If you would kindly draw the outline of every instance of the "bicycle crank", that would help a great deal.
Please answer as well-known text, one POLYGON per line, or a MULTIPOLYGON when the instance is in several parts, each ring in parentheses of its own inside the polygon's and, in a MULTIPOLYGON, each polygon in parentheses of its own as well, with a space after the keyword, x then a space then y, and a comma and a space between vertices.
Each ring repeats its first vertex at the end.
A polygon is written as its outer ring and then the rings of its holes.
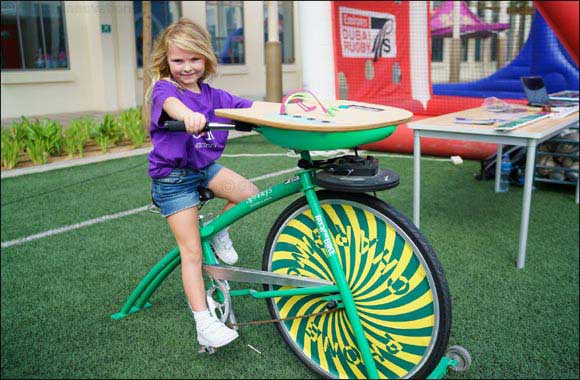
POLYGON ((234 324, 237 322, 233 310, 229 291, 230 289, 228 281, 212 279, 213 284, 206 292, 206 297, 208 309, 211 315, 217 318, 223 323, 228 322, 234 324))

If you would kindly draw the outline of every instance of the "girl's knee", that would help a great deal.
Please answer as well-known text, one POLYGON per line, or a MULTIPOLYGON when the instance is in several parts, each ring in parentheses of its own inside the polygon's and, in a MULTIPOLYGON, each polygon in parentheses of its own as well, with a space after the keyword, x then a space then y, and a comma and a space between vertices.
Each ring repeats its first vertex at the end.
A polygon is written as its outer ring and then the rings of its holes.
POLYGON ((246 181, 246 182, 242 184, 244 185, 239 187, 241 191, 238 194, 239 199, 237 201, 233 201, 236 203, 241 202, 253 196, 257 195, 260 191, 258 187, 250 181, 246 181))
POLYGON ((180 254, 182 263, 188 263, 196 265, 201 265, 202 261, 202 254, 201 247, 191 247, 185 246, 180 248, 180 254))
POLYGON ((257 195, 260 191, 258 187, 252 183, 249 189, 249 193, 248 198, 252 196, 257 195))

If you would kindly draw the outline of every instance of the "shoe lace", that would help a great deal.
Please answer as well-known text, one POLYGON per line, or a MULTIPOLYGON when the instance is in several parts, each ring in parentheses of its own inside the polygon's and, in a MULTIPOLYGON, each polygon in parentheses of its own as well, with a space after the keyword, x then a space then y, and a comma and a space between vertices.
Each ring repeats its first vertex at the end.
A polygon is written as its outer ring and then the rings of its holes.
POLYGON ((223 329, 226 326, 214 316, 211 316, 209 321, 200 329, 203 333, 215 331, 223 329))
POLYGON ((232 242, 227 231, 224 231, 216 235, 215 242, 219 247, 219 248, 228 250, 232 248, 233 246, 232 242))

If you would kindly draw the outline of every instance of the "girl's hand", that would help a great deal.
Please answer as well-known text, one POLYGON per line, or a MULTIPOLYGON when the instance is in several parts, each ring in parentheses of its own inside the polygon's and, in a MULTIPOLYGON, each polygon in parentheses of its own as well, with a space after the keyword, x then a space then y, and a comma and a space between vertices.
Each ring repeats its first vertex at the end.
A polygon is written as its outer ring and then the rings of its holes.
POLYGON ((204 115, 200 113, 194 112, 192 111, 185 116, 183 120, 185 124, 186 130, 189 134, 199 134, 205 127, 206 123, 206 119, 204 115))

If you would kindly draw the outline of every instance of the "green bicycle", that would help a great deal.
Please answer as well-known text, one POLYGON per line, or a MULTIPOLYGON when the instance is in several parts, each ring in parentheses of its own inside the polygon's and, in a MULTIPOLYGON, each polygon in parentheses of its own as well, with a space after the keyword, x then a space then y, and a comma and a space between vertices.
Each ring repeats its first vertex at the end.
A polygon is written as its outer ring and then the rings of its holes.
MULTIPOLYGON (((235 120, 237 130, 255 130, 271 142, 300 152, 299 171, 296 175, 259 193, 210 221, 201 220, 200 227, 204 261, 203 269, 210 278, 207 293, 209 310, 224 322, 237 325, 230 298, 248 296, 265 300, 282 338, 296 355, 313 371, 326 378, 442 378, 448 368, 466 370, 471 360, 467 351, 458 345, 447 349, 451 325, 451 305, 448 287, 441 264, 425 237, 402 213, 368 193, 389 189, 399 184, 399 177, 395 172, 378 168, 378 160, 351 155, 325 160, 314 161, 308 151, 355 147, 390 136, 397 126, 392 124, 371 129, 311 131, 279 128, 259 120, 239 118, 233 112, 222 115, 235 120), (266 241, 261 270, 219 264, 209 243, 213 235, 247 215, 274 202, 297 193, 305 194, 288 206, 276 220, 266 241), (230 282, 263 284, 263 290, 230 288, 230 282)), ((163 281, 180 263, 179 251, 175 247, 149 271, 113 319, 119 319, 150 306, 148 300, 163 281)), ((201 189, 202 205, 214 196, 208 189, 201 189)), ((168 128, 183 128, 183 123, 176 122, 168 128)), ((269 114, 260 109, 261 118, 269 114)), ((293 120, 304 118, 292 114, 293 120)), ((205 351, 214 352, 210 346, 205 351)))

